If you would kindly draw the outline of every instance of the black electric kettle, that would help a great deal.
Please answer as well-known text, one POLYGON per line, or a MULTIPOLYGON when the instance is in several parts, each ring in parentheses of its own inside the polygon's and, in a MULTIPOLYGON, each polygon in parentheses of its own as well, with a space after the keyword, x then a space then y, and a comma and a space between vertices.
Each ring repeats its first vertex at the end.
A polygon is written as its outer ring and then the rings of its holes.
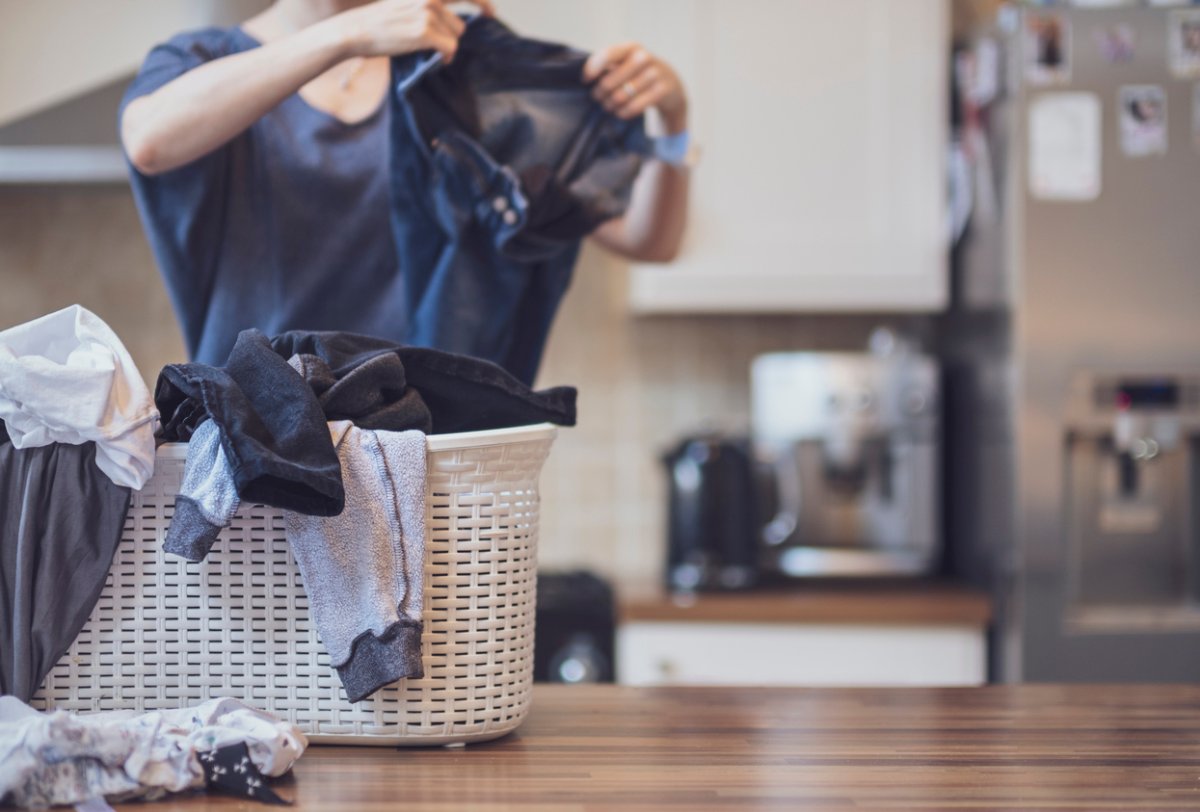
POLYGON ((666 572, 667 588, 676 591, 745 589, 755 585, 759 568, 756 469, 749 440, 711 434, 685 438, 662 458, 668 477, 668 556, 666 572))

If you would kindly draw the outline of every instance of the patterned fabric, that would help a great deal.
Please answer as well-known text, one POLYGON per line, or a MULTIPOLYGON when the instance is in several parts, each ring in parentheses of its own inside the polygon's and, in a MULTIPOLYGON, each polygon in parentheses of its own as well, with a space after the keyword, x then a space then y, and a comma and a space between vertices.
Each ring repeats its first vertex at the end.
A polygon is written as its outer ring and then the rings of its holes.
POLYGON ((255 764, 245 743, 238 743, 201 753, 199 757, 203 769, 208 790, 275 805, 291 805, 291 803, 279 797, 265 783, 265 778, 255 764))
POLYGON ((202 759, 207 754, 221 753, 231 746, 241 747, 258 775, 245 777, 239 794, 270 800, 259 781, 262 775, 275 777, 286 773, 308 745, 301 730, 232 699, 214 699, 192 708, 135 715, 127 712, 74 715, 61 711, 39 713, 13 697, 0 697, 0 800, 24 808, 81 804, 100 797, 115 802, 138 798, 153 799, 166 794, 205 787, 213 777, 202 759))

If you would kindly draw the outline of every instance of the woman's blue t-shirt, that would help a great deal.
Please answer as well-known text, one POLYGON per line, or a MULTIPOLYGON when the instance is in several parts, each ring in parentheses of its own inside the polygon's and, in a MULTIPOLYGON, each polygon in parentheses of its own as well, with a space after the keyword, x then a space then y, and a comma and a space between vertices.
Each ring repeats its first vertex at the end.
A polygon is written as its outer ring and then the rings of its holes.
MULTIPOLYGON (((189 354, 194 361, 223 364, 240 330, 255 327, 272 336, 291 329, 352 331, 402 342, 406 332, 404 298, 399 262, 389 227, 388 156, 388 103, 362 122, 348 124, 309 105, 295 93, 223 147, 184 167, 151 178, 131 169, 133 192, 154 252, 179 318, 189 354)), ((205 62, 258 47, 259 43, 237 27, 205 29, 181 34, 152 50, 124 97, 122 107, 205 62)))

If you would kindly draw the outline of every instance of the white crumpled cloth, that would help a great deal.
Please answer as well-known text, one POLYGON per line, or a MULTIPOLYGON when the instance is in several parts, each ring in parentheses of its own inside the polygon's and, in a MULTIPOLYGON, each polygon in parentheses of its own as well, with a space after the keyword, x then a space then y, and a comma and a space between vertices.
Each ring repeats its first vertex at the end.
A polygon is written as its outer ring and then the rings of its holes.
POLYGON ((265 775, 274 777, 286 773, 307 747, 307 737, 297 728, 233 699, 214 699, 192 708, 146 713, 116 712, 74 715, 62 711, 38 712, 14 697, 0 697, 0 799, 24 808, 79 804, 98 798, 118 801, 136 798, 152 799, 170 793, 204 786, 205 780, 199 754, 239 742, 246 743, 252 762, 265 775))
POLYGON ((78 304, 0 332, 0 414, 14 447, 20 449, 59 443, 78 445, 92 440, 96 442, 96 465, 118 485, 140 490, 154 472, 154 431, 159 415, 145 382, 122 342, 103 320, 78 304))

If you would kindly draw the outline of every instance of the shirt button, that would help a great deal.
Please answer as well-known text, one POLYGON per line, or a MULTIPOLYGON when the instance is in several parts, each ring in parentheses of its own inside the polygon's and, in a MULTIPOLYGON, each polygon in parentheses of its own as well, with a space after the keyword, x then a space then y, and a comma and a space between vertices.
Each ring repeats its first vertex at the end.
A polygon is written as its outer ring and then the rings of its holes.
POLYGON ((505 212, 508 208, 508 202, 506 198, 502 196, 496 196, 492 202, 493 209, 497 212, 505 212))
POLYGON ((517 223, 518 217, 516 212, 510 209, 503 212, 503 222, 511 226, 517 223))

